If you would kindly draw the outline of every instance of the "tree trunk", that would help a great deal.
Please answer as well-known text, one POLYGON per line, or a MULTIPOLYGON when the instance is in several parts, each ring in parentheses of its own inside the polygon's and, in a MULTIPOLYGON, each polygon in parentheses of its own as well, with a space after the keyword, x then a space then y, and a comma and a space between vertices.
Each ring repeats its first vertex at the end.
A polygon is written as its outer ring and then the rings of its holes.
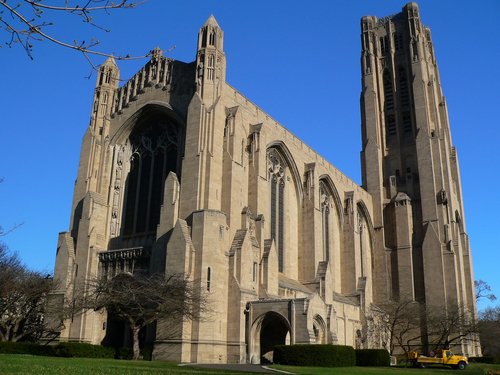
POLYGON ((139 339, 139 335, 140 327, 138 327, 134 326, 133 328, 132 326, 132 330, 133 350, 133 360, 138 360, 140 356, 139 339))

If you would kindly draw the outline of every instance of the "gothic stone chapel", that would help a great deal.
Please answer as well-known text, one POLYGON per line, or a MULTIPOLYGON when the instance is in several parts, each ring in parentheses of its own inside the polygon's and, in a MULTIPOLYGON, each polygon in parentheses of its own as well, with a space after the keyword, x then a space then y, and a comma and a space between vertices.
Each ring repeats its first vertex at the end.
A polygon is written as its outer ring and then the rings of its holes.
MULTIPOLYGON (((61 282, 58 294, 71 299, 71 292, 92 278, 144 271, 184 275, 208 295, 213 318, 181 322, 174 332, 161 320, 144 335, 144 345, 154 346, 153 357, 183 362, 230 363, 257 363, 277 344, 331 343, 363 348, 381 348, 387 344, 386 336, 369 328, 380 312, 377 303, 407 298, 449 309, 463 305, 476 315, 471 256, 466 232, 457 151, 452 147, 446 104, 443 96, 429 29, 422 24, 417 4, 409 3, 396 15, 379 19, 372 16, 361 18, 362 62, 362 187, 356 184, 225 81, 224 33, 212 15, 199 30, 196 60, 189 63, 171 60, 155 49, 149 62, 119 88, 119 69, 111 57, 99 69, 90 122, 83 141, 69 229, 59 235, 54 277, 61 282)), ((59 339, 100 344, 106 336, 123 347, 130 339, 124 325, 105 314, 88 310, 66 322, 59 339)), ((465 340, 457 351, 477 356, 478 347, 465 340)))

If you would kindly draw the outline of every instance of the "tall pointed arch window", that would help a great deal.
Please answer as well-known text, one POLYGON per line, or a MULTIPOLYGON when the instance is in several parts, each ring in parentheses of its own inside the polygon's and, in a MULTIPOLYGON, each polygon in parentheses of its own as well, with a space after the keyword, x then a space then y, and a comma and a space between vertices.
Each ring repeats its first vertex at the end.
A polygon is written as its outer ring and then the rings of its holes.
POLYGON ((320 197, 321 222, 322 228, 322 235, 323 257, 323 261, 330 261, 330 253, 331 247, 330 243, 331 239, 331 219, 330 215, 332 198, 328 188, 324 182, 320 181, 319 189, 320 197))
POLYGON ((284 231, 285 227, 284 223, 285 217, 285 201, 284 197, 285 191, 285 173, 286 165, 283 158, 276 149, 272 148, 267 152, 268 172, 268 178, 270 186, 270 213, 271 237, 274 241, 278 252, 278 266, 279 272, 284 272, 284 231))
POLYGON ((151 114, 139 123, 128 139, 127 145, 130 149, 130 169, 126 183, 124 207, 124 225, 122 231, 123 235, 131 235, 150 232, 154 231, 159 223, 160 211, 163 200, 164 181, 171 170, 178 174, 178 162, 179 136, 177 127, 157 114, 151 114))
POLYGON ((366 238, 368 234, 367 230, 366 219, 360 208, 358 208, 357 216, 358 220, 357 226, 358 231, 359 251, 360 264, 359 271, 361 277, 364 277, 366 272, 365 267, 365 258, 367 254, 368 249, 365 248, 366 238))

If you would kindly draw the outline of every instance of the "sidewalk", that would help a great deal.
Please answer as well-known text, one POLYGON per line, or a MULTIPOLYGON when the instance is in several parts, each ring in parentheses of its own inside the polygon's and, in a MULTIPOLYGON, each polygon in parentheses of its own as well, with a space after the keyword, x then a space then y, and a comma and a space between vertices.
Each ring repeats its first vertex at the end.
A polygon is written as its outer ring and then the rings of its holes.
POLYGON ((271 374, 269 373, 280 374, 292 374, 292 373, 279 370, 271 369, 266 366, 257 364, 186 364, 181 366, 202 368, 211 369, 217 369, 229 371, 237 371, 259 373, 266 373, 271 374))

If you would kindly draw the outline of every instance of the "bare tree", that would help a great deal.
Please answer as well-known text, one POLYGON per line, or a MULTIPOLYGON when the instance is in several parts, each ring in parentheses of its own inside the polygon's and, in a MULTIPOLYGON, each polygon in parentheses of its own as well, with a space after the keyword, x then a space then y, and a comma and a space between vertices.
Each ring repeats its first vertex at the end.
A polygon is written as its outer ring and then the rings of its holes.
POLYGON ((500 358, 500 306, 486 308, 484 311, 480 312, 478 326, 481 344, 481 347, 483 355, 490 356, 496 358, 500 358))
POLYGON ((400 301, 390 301, 379 306, 384 312, 383 318, 379 320, 380 329, 387 332, 389 341, 387 346, 391 355, 402 352, 406 355, 413 349, 417 342, 421 337, 420 324, 421 308, 420 304, 412 300, 404 300, 400 301))
POLYGON ((53 290, 53 281, 50 275, 45 275, 39 272, 31 271, 24 266, 16 254, 10 254, 5 245, 0 243, 0 341, 37 341, 47 332, 44 318, 45 316, 45 307, 48 294, 53 290))
POLYGON ((464 306, 458 305, 453 308, 443 309, 443 306, 428 306, 426 310, 427 314, 426 318, 427 322, 427 327, 430 349, 435 350, 443 348, 448 349, 454 345, 458 345, 464 341, 473 341, 477 339, 478 329, 478 323, 473 314, 464 306))
POLYGON ((392 301, 379 306, 384 312, 383 319, 378 319, 379 330, 388 334, 388 349, 391 355, 404 353, 406 357, 409 352, 418 349, 427 343, 423 349, 431 351, 457 345, 469 340, 477 340, 478 328, 478 322, 468 309, 462 306, 447 309, 442 306, 430 306, 410 300, 392 301))
POLYGON ((201 313, 207 312, 207 300, 200 290, 194 287, 192 283, 181 276, 166 277, 158 274, 150 276, 142 274, 133 275, 124 273, 111 279, 101 278, 89 285, 83 304, 84 309, 106 310, 124 321, 131 330, 133 343, 133 358, 138 359, 140 354, 139 347, 139 333, 142 328, 160 319, 182 323, 183 320, 199 319, 201 313))
POLYGON ((475 280, 474 283, 476 295, 476 301, 478 301, 481 299, 485 298, 489 300, 490 301, 494 301, 496 300, 496 296, 492 292, 491 286, 486 282, 482 280, 475 280))
MULTIPOLYGON (((39 0, 20 0, 14 1, 0 0, 0 29, 6 32, 7 38, 5 43, 9 48, 19 44, 25 51, 29 58, 33 59, 33 48, 35 42, 47 41, 62 47, 74 50, 82 53, 92 66, 95 67, 89 57, 91 55, 110 57, 112 54, 96 50, 95 48, 99 43, 98 39, 91 37, 87 41, 83 40, 79 41, 75 40, 72 42, 61 40, 55 37, 54 29, 55 25, 54 20, 58 15, 66 15, 77 19, 103 32, 109 32, 110 30, 95 23, 94 14, 103 12, 108 13, 120 9, 129 9, 134 8, 140 3, 129 0, 120 0, 116 2, 109 0, 92 0, 76 1, 66 0, 62 6, 48 4, 39 0)), ((118 60, 125 60, 143 58, 150 54, 143 56, 117 55, 112 57, 118 60)))

